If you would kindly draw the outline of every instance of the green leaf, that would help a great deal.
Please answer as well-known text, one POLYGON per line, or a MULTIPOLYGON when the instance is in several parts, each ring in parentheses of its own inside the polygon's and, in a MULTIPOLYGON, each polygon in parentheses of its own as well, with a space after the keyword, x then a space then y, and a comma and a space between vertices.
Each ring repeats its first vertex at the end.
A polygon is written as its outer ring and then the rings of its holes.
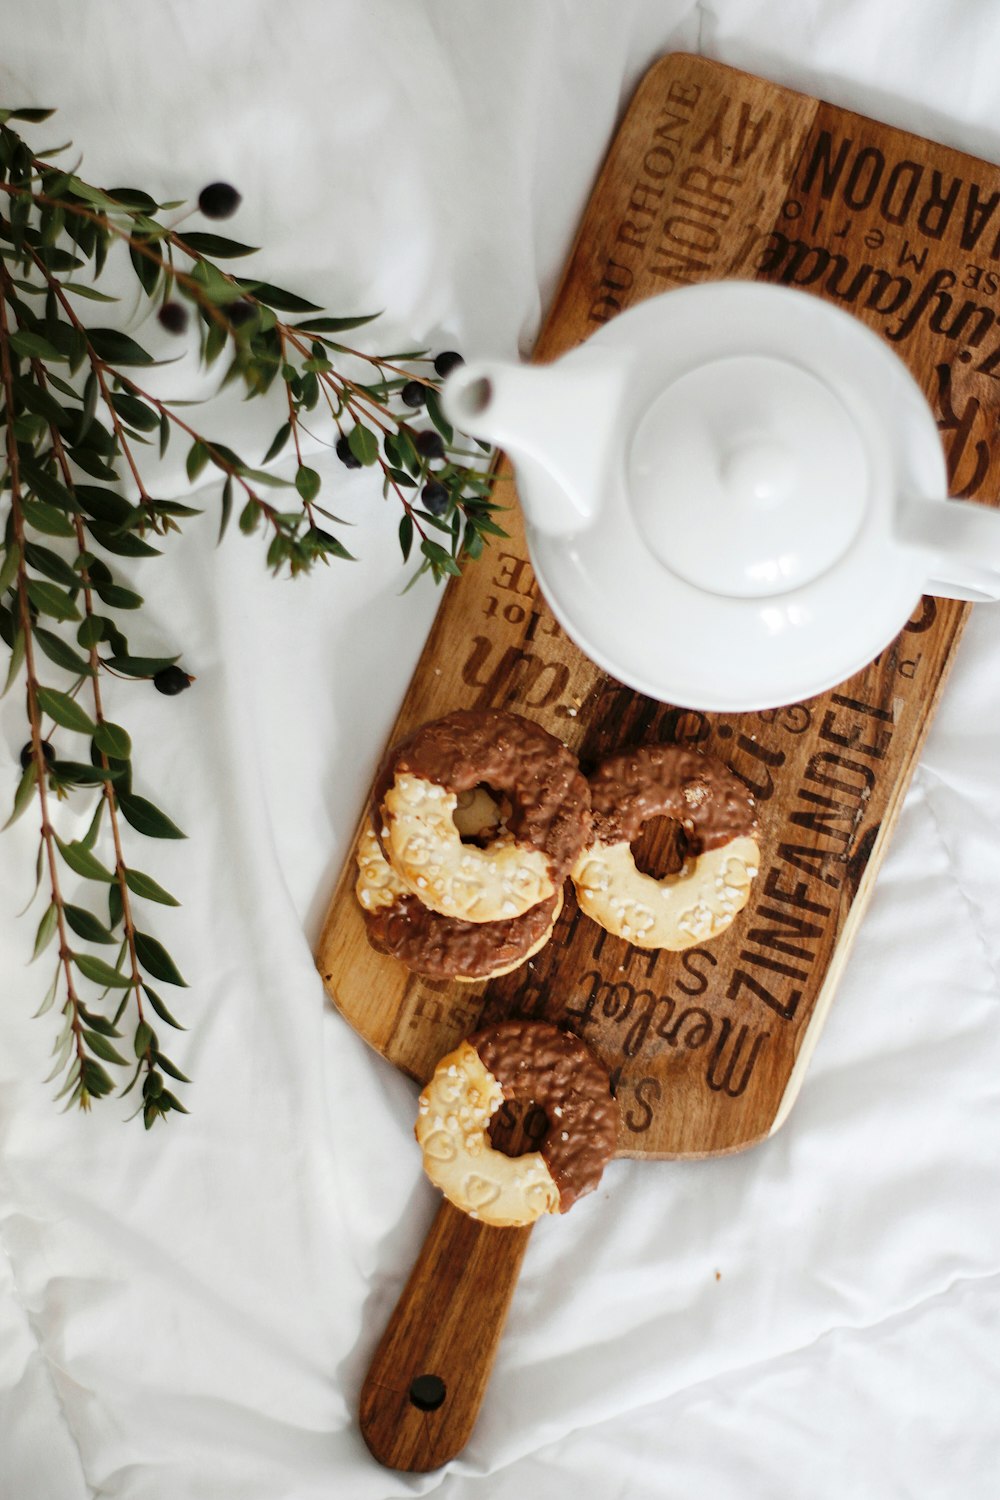
POLYGON ((461 569, 448 552, 440 545, 428 539, 424 539, 421 544, 421 552, 432 565, 444 573, 456 576, 460 575, 461 569))
POLYGON ((278 431, 262 461, 265 464, 275 459, 284 447, 291 433, 291 424, 286 422, 278 431))
POLYGON ((116 187, 107 189, 107 194, 114 202, 147 215, 151 215, 157 212, 158 206, 154 199, 147 193, 141 190, 129 187, 116 187))
POLYGON ((255 253, 259 247, 249 246, 222 236, 206 232, 189 232, 182 235, 183 244, 199 254, 219 258, 235 258, 255 253))
POLYGON ((295 487, 305 503, 308 504, 315 499, 321 489, 321 477, 315 470, 305 465, 300 465, 296 472, 295 487))
POLYGON ((98 1099, 104 1097, 112 1092, 115 1086, 113 1081, 102 1066, 92 1058, 86 1058, 83 1064, 81 1081, 84 1088, 93 1097, 98 1099))
POLYGON ((132 338, 118 330, 103 328, 89 329, 87 336, 92 347, 100 359, 105 360, 114 365, 146 366, 154 363, 153 358, 132 338))
POLYGON ((8 341, 12 350, 27 358, 35 357, 46 360, 59 361, 65 358, 53 345, 50 341, 32 330, 20 329, 10 335, 8 341))
POLYGON ((113 1023, 104 1016, 90 1010, 81 1003, 78 1008, 78 1012, 83 1020, 95 1030, 106 1036, 120 1038, 121 1033, 113 1023))
POLYGON ((269 284, 234 278, 239 287, 252 295, 258 301, 274 309, 291 312, 321 312, 319 307, 294 294, 269 284))
POLYGON ((99 799, 96 805, 93 816, 87 831, 79 842, 85 850, 91 851, 95 846, 103 816, 105 806, 104 799, 99 799))
POLYGON ((75 651, 59 636, 36 625, 34 632, 34 639, 47 657, 57 665, 77 676, 93 676, 93 669, 89 662, 75 651))
POLYGON ((31 123, 40 123, 49 118, 56 112, 54 108, 25 107, 0 110, 0 123, 4 123, 11 118, 31 123))
POLYGON ((15 793, 12 812, 3 826, 4 829, 8 828, 21 816, 31 800, 36 781, 37 768, 33 758, 20 777, 15 793))
POLYGON ((149 935, 136 931, 135 936, 136 953, 145 970, 160 980, 177 986, 186 987, 186 983, 180 974, 167 951, 157 939, 149 935))
POLYGON ((59 910, 55 902, 51 902, 42 917, 37 928, 32 958, 37 958, 52 939, 58 924, 59 910))
POLYGON ((144 601, 141 595, 123 586, 102 579, 98 579, 91 575, 91 581, 94 589, 106 604, 119 608, 133 609, 141 607, 144 601))
POLYGON ((298 322, 293 326, 299 330, 313 332, 336 332, 345 331, 362 326, 378 318, 381 313, 340 318, 325 316, 298 322))
POLYGON ((119 298, 100 291, 96 288, 84 283, 64 282, 61 286, 63 291, 77 295, 89 300, 110 303, 119 302, 119 298))
POLYGON ((36 697, 40 708, 54 719, 56 723, 70 730, 93 735, 95 728, 94 723, 82 707, 68 694, 57 690, 39 686, 36 690, 36 697))
POLYGON ((217 541, 222 542, 231 515, 233 499, 233 479, 230 474, 226 479, 223 489, 221 500, 220 526, 217 541))
POLYGON ((117 481, 120 477, 112 465, 104 461, 97 453, 86 447, 70 447, 69 454, 75 463, 87 473, 98 479, 109 481, 117 481))
POLYGON ((238 523, 240 531, 247 536, 256 530, 260 520, 261 512, 260 504, 252 497, 249 498, 241 511, 238 523))
POLYGON ((136 1058, 141 1059, 156 1044, 156 1036, 151 1026, 143 1019, 138 1025, 134 1036, 133 1047, 136 1058))
POLYGON ((116 941, 111 932, 87 909, 74 905, 64 904, 64 913, 67 923, 78 936, 87 940, 106 944, 116 941))
POLYGON ((111 772, 99 767, 80 762, 66 760, 59 758, 50 766, 50 773, 53 779, 60 784, 69 785, 98 785, 111 777, 111 772))
POLYGON ((211 456, 207 447, 197 439, 192 445, 189 451, 186 462, 186 471, 189 482, 194 483, 209 461, 211 456))
POLYGON ((12 541, 7 544, 2 563, 0 563, 0 596, 4 595, 16 576, 21 556, 20 551, 16 542, 12 541))
POLYGON ((39 612, 60 620, 80 620, 80 614, 72 598, 62 589, 52 583, 41 580, 31 579, 27 585, 28 596, 39 612))
POLYGON ((4 695, 17 678, 25 658, 26 650, 25 635, 18 620, 14 628, 14 634, 11 646, 11 655, 6 679, 3 691, 4 695))
MULTIPOLYGON (((155 1059, 157 1066, 176 1080, 187 1083, 192 1081, 182 1072, 161 1052, 157 1051, 155 1059)), ((172 1099, 172 1095, 167 1096, 172 1099)))
POLYGON ((122 921, 124 910, 124 903, 120 885, 116 880, 108 889, 109 926, 113 929, 122 921))
POLYGON ((36 1019, 45 1014, 51 1007, 54 1002, 58 988, 58 984, 62 971, 62 964, 58 963, 51 983, 38 1009, 31 1019, 36 1019))
POLYGON ((177 661, 179 657, 137 657, 125 655, 111 655, 106 663, 115 670, 128 676, 140 678, 149 678, 177 661))
POLYGON ((144 253, 138 246, 148 243, 146 235, 137 234, 133 236, 134 242, 129 244, 129 257, 134 270, 144 292, 150 298, 154 297, 162 269, 156 261, 144 253))
POLYGON ((31 527, 45 534, 61 537, 73 537, 75 533, 73 525, 62 510, 37 499, 24 499, 21 506, 24 517, 31 527))
POLYGON ((396 435, 396 441, 403 465, 416 477, 420 475, 421 469, 421 460, 413 442, 407 432, 399 431, 396 435))
POLYGON ((99 722, 93 734, 93 743, 107 755, 120 760, 127 760, 131 753, 131 740, 126 730, 119 725, 109 721, 99 722))
POLYGON ((111 554, 135 557, 157 556, 161 555, 161 549, 154 547, 129 531, 112 528, 101 522, 94 521, 88 528, 96 541, 111 554))
POLYGON ((157 429, 160 420, 158 414, 140 399, 126 392, 116 392, 111 395, 112 404, 119 415, 133 427, 140 431, 152 431, 157 429))
POLYGON ((414 530, 413 521, 409 513, 405 513, 401 519, 399 526, 399 540, 404 563, 408 561, 412 545, 414 530))
POLYGON ((124 1065, 126 1064, 126 1060, 107 1037, 95 1030, 83 1028, 82 1033, 87 1044, 93 1053, 107 1061, 124 1065))
POLYGON ((126 820, 138 831, 150 837, 182 839, 186 836, 171 820, 148 800, 140 796, 117 792, 117 802, 126 820))
POLYGON ((425 403, 428 414, 446 444, 451 445, 454 439, 454 429, 445 417, 441 407, 437 392, 431 386, 425 386, 425 403))
POLYGON ((87 978, 100 985, 111 988, 130 988, 133 984, 133 977, 125 975, 104 960, 94 955, 74 953, 72 957, 74 964, 87 978))
POLYGON ((80 508, 70 489, 40 464, 32 459, 24 458, 22 462, 22 470, 31 488, 40 498, 61 509, 71 513, 78 513, 80 508))
POLYGON ((77 842, 65 843, 55 835, 57 845, 62 856, 69 868, 84 878, 112 883, 115 878, 112 872, 108 871, 87 848, 77 842))
POLYGON ((105 617, 98 615, 89 615, 82 622, 77 631, 77 639, 79 644, 87 649, 95 646, 102 640, 107 622, 105 617))
POLYGON ((169 417, 165 412, 161 412, 159 420, 159 455, 162 460, 167 450, 169 442, 171 425, 169 417))
POLYGON ((63 557, 45 546, 35 543, 27 543, 25 547, 25 559, 29 566, 68 588, 77 590, 82 586, 80 577, 63 557))
POLYGON ((358 423, 347 436, 350 449, 355 458, 363 465, 367 466, 375 463, 378 457, 378 441, 373 431, 358 423))
POLYGON ((312 527, 306 532, 304 540, 312 544, 316 552, 322 555, 331 555, 344 560, 353 561, 357 560, 336 537, 325 531, 312 527))
POLYGON ((93 422, 96 413, 100 390, 95 372, 91 370, 85 382, 82 415, 75 436, 75 443, 82 443, 93 422))
POLYGON ((179 1031, 187 1030, 172 1015, 167 1007, 158 994, 147 985, 143 983, 142 988, 156 1014, 167 1024, 179 1031))
POLYGON ((87 514, 104 523, 121 526, 126 523, 132 515, 134 509, 125 498, 109 488, 81 483, 76 488, 76 494, 82 508, 87 514))

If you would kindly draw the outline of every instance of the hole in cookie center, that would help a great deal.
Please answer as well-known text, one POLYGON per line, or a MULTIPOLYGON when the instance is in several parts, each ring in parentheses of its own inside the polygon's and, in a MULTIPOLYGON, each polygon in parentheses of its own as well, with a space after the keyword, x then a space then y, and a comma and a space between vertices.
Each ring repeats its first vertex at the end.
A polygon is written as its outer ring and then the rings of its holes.
POLYGON ((491 1145, 497 1150, 510 1157, 516 1157, 538 1150, 548 1131, 550 1123, 546 1110, 532 1100, 505 1100, 490 1122, 488 1133, 491 1145))
POLYGON ((638 837, 630 846, 637 869, 657 880, 678 873, 682 867, 687 854, 688 840, 679 822, 664 816, 657 816, 646 821, 638 837))
POLYGON ((492 839, 509 812, 509 805, 503 795, 484 782, 473 789, 458 794, 458 804, 453 814, 453 821, 458 829, 463 843, 484 846, 492 839))

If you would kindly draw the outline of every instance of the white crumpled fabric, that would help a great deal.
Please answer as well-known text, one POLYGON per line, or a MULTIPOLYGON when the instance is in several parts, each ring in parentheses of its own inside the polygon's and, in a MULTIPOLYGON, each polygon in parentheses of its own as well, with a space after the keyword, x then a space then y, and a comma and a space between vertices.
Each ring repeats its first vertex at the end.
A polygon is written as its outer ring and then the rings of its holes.
MULTIPOLYGON (((58 1113, 45 1086, 52 1021, 29 1019, 48 980, 27 965, 37 914, 14 921, 29 892, 35 835, 28 817, 4 835, 0 860, 0 1495, 5 1500, 376 1500, 434 1492, 449 1500, 712 1498, 716 1500, 992 1500, 1000 1490, 1000 1206, 1000 611, 975 611, 799 1102, 780 1134, 747 1155, 690 1164, 612 1164, 599 1192, 534 1232, 481 1419, 463 1456, 435 1475, 394 1475, 372 1462, 354 1424, 359 1383, 436 1206, 412 1137, 415 1088, 365 1047, 326 1003, 310 954, 361 798, 437 605, 431 586, 401 596, 393 512, 367 474, 350 474, 318 452, 361 558, 292 584, 269 579, 259 543, 233 534, 215 549, 217 489, 162 560, 126 569, 150 603, 132 649, 180 651, 197 684, 177 699, 116 682, 107 708, 133 731, 137 782, 188 831, 186 842, 143 844, 144 865, 185 902, 148 918, 191 983, 168 997, 190 1029, 173 1044, 191 1113, 147 1134, 112 1101, 86 1119, 58 1113)), ((225 232, 260 246, 265 275, 340 313, 385 309, 369 340, 509 354, 530 349, 615 123, 645 67, 668 50, 695 50, 992 159, 1000 159, 996 103, 1000 11, 963 0, 716 0, 367 1, 255 0, 127 6, 108 0, 6 0, 0 63, 3 103, 57 104, 61 113, 34 140, 74 139, 90 178, 188 198, 214 178, 237 183, 245 203, 225 232)), ((201 416, 259 459, 275 426, 230 397, 201 416)), ((18 692, 0 702, 0 796, 12 795, 24 729, 18 692)), ((211 389, 188 361, 162 375, 167 390, 211 389)), ((160 489, 185 494, 179 451, 160 489)))

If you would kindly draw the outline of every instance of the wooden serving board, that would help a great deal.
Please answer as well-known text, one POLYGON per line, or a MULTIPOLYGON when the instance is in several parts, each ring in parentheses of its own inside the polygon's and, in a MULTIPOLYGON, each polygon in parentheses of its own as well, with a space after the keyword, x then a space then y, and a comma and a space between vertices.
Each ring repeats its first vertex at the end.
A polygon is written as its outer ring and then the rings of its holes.
MULTIPOLYGON (((516 1014, 567 1023, 607 1062, 621 1110, 620 1155, 656 1158, 697 1157, 740 1150, 770 1135, 787 1115, 852 944, 970 606, 926 598, 891 647, 837 690, 777 711, 736 715, 685 711, 643 697, 603 675, 562 633, 538 592, 515 505, 502 519, 510 535, 449 585, 391 737, 455 708, 505 707, 539 720, 590 764, 618 747, 657 741, 694 744, 726 760, 756 793, 763 827, 761 870, 748 908, 721 939, 683 954, 647 953, 605 933, 579 912, 570 892, 553 940, 529 966, 488 984, 429 983, 369 949, 355 899, 353 852, 332 900, 316 958, 328 991, 347 1021, 396 1067, 423 1082, 443 1054, 482 1023, 516 1014)), ((699 57, 674 54, 650 68, 630 105, 597 182, 534 357, 543 362, 560 355, 630 304, 673 287, 719 278, 760 279, 799 286, 848 308, 887 340, 906 362, 937 413, 953 494, 996 501, 1000 394, 1000 169, 699 57)), ((432 1467, 449 1444, 428 1438, 434 1420, 422 1410, 419 1442, 386 1447, 378 1456, 399 1466, 432 1467)), ((523 1252, 524 1232, 499 1231, 516 1264, 523 1252)), ((514 500, 506 465, 496 494, 514 500)))

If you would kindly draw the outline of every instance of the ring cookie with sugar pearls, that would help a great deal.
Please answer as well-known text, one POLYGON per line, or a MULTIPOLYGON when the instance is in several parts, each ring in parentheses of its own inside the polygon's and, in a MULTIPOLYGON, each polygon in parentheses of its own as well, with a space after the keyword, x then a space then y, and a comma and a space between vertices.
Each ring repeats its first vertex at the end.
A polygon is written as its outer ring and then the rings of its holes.
POLYGON ((442 1059, 420 1097, 415 1131, 428 1177, 453 1204, 471 1216, 491 1225, 508 1227, 529 1224, 545 1213, 565 1213, 579 1197, 595 1189, 618 1141, 618 1108, 611 1094, 608 1072, 581 1039, 547 1022, 512 1020, 479 1031, 442 1059), (545 1112, 549 1127, 537 1150, 515 1157, 507 1156, 490 1145, 489 1123, 505 1099, 533 1104, 545 1112))
POLYGON ((639 947, 679 951, 720 936, 746 904, 760 863, 754 798, 744 783, 724 763, 698 750, 674 745, 653 745, 617 754, 604 761, 590 779, 593 817, 593 840, 576 861, 572 875, 580 908, 605 929, 639 947), (648 819, 661 815, 679 822, 687 838, 687 854, 680 872, 657 879, 638 870, 630 846, 648 819))
POLYGON ((561 886, 590 833, 590 792, 574 755, 559 740, 528 719, 504 711, 458 711, 423 726, 390 753, 376 778, 371 816, 383 850, 396 873, 424 905, 443 916, 475 923, 517 918, 553 895, 561 886), (463 842, 454 818, 459 796, 485 784, 511 804, 505 823, 483 846, 463 842))
POLYGON ((373 830, 364 828, 357 852, 358 875, 355 890, 362 912, 370 946, 404 963, 412 971, 427 978, 473 982, 510 973, 538 952, 549 939, 563 904, 561 890, 517 918, 485 923, 474 923, 443 917, 424 906, 395 873, 384 857, 373 830))

